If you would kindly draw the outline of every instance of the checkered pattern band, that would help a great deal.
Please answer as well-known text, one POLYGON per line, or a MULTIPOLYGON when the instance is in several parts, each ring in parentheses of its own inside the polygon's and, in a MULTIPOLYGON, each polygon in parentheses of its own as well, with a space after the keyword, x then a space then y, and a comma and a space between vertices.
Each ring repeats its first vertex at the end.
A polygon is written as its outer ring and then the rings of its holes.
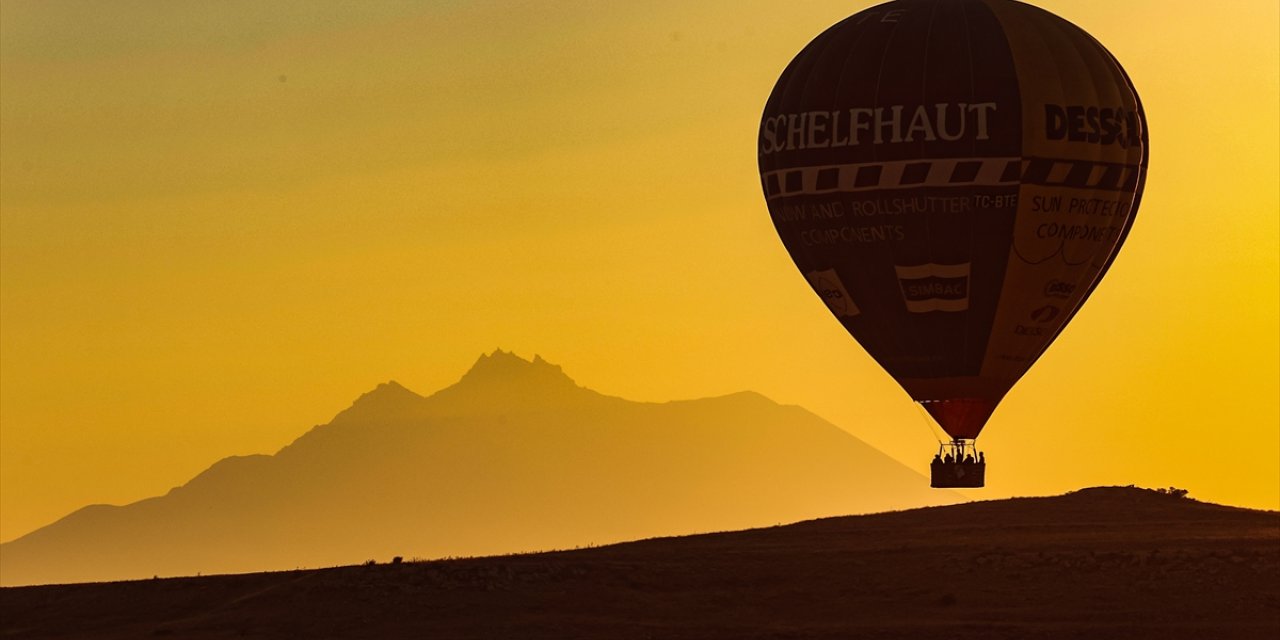
POLYGON ((1001 158, 978 158, 915 160, 793 168, 765 172, 762 177, 766 199, 843 192, 853 192, 903 188, 973 186, 1009 186, 1028 184, 1107 190, 1133 191, 1140 173, 1137 165, 1054 159, 1005 157, 1001 158))

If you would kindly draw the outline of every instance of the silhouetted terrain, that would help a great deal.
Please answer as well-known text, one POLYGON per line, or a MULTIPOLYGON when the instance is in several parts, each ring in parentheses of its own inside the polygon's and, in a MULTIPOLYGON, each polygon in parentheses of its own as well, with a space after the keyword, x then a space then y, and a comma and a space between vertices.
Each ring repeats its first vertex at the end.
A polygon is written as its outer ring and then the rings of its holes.
POLYGON ((1280 514, 1224 507, 1132 488, 1096 488, 1057 497, 993 501, 864 516, 833 518, 749 531, 650 540, 578 551, 247 575, 153 580, 107 584, 11 588, 0 591, 3 637, 362 638, 866 638, 1029 639, 1042 638, 1207 639, 1280 637, 1280 514))
POLYGON ((124 579, 333 566, 398 555, 427 558, 547 550, 649 537, 770 525, 827 515, 861 513, 953 502, 954 496, 929 490, 927 479, 800 407, 782 406, 754 393, 680 402, 640 403, 603 395, 577 385, 556 366, 499 351, 481 358, 458 383, 425 398, 394 383, 381 384, 325 425, 319 425, 276 454, 226 458, 169 494, 121 507, 99 505, 85 508, 0 548, 0 584, 11 585, 124 579))

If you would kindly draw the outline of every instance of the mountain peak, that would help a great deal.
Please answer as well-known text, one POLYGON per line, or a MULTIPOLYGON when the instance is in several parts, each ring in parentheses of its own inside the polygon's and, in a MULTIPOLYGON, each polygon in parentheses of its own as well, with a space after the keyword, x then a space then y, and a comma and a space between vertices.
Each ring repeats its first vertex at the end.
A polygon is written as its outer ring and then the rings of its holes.
POLYGON ((564 373, 561 366, 552 364, 535 354, 532 361, 524 359, 512 352, 495 349, 492 353, 480 355, 469 371, 462 378, 459 384, 468 384, 498 382, 507 383, 515 382, 553 384, 577 386, 575 382, 564 373))
POLYGON ((363 394, 356 402, 380 400, 379 401, 403 399, 404 398, 421 398, 419 396, 394 380, 391 380, 380 384, 372 390, 363 394))
POLYGON ((373 416, 387 416, 417 406, 424 398, 392 380, 380 384, 372 390, 363 394, 353 402, 349 408, 341 412, 334 418, 334 422, 344 421, 359 417, 366 418, 373 416))

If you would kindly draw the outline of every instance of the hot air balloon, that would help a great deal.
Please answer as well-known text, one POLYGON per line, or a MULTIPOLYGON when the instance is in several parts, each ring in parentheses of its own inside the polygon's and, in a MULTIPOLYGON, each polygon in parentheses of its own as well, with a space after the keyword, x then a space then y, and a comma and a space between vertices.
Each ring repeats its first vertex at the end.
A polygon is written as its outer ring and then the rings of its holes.
POLYGON ((804 278, 853 337, 948 434, 933 465, 933 487, 983 487, 986 461, 973 444, 1002 398, 1056 338, 1105 274, 1130 230, 1143 187, 1149 154, 1144 111, 1132 83, 1116 59, 1084 30, 1044 10, 1012 0, 896 0, 864 10, 830 27, 802 50, 783 72, 765 106, 758 137, 758 161, 767 205, 778 234, 804 278))

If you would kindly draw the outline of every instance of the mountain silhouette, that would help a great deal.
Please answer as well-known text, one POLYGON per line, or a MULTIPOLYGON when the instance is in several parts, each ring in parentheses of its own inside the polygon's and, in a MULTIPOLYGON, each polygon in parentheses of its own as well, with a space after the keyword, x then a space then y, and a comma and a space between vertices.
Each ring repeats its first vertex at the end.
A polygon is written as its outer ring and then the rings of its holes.
POLYGON ((6 585, 92 581, 330 566, 393 556, 432 558, 570 548, 640 538, 760 526, 830 515, 874 512, 955 501, 954 495, 931 491, 924 477, 801 407, 780 405, 756 393, 661 403, 634 402, 586 389, 539 356, 530 361, 500 350, 482 356, 457 383, 425 398, 392 381, 377 386, 325 424, 315 427, 275 454, 226 457, 168 494, 123 506, 93 505, 0 547, 0 579, 6 585))

